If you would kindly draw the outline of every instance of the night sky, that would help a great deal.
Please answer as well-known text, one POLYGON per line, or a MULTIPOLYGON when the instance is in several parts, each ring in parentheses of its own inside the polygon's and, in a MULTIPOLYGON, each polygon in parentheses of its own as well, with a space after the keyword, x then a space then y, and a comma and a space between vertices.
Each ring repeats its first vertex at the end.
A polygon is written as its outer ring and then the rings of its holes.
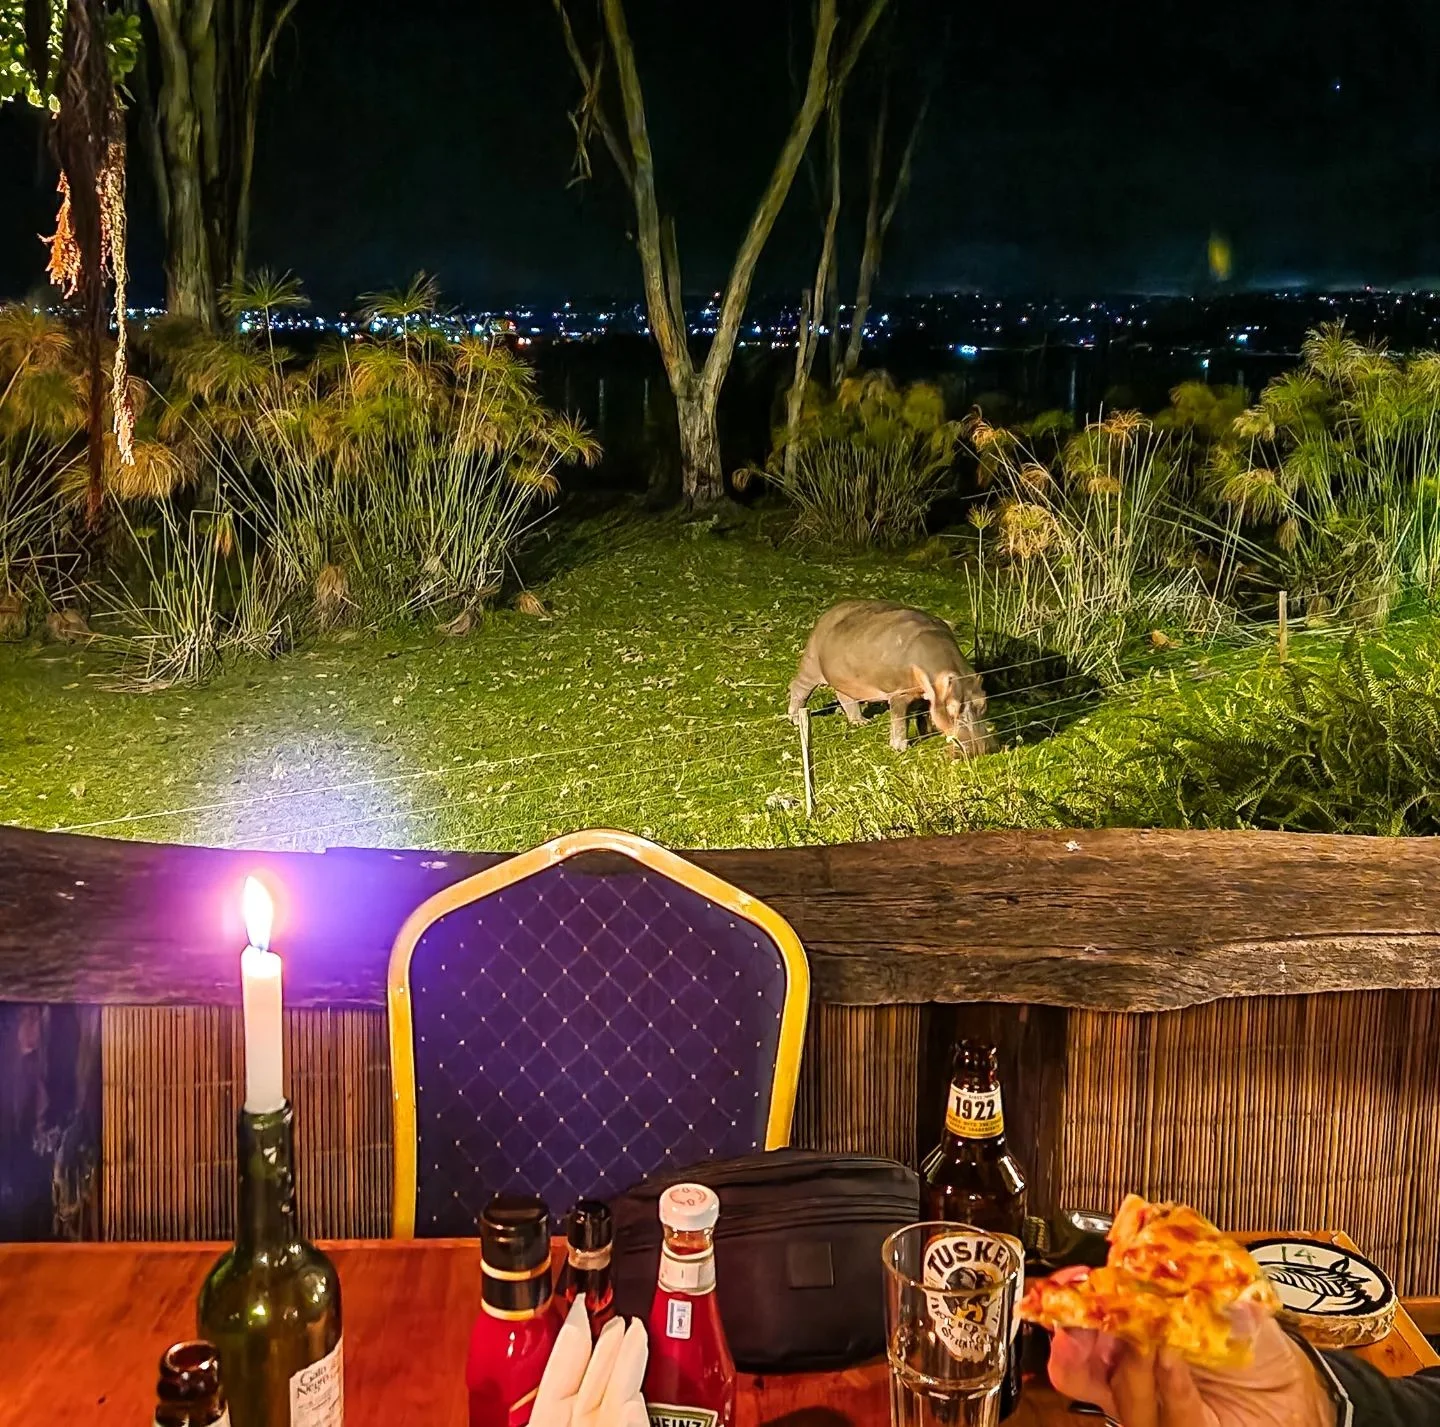
MULTIPOLYGON (((1187 7, 1170 0, 1063 5, 893 2, 907 21, 895 41, 903 72, 895 87, 907 100, 951 31, 914 179, 881 275, 888 290, 980 287, 1008 291, 1185 290, 1202 280, 1211 229, 1230 236, 1238 284, 1440 282, 1440 7, 1429 0, 1250 0, 1187 7)), ((301 0, 264 101, 257 160, 253 261, 295 270, 322 307, 339 307, 358 291, 400 283, 419 267, 435 273, 454 302, 600 293, 639 297, 638 267, 625 237, 628 214, 607 157, 597 144, 593 183, 566 189, 574 143, 566 115, 578 92, 547 0, 301 0)), ((808 35, 809 0, 628 0, 659 158, 661 200, 676 213, 687 291, 717 286, 789 119, 791 53, 808 35)), ((41 278, 41 249, 32 236, 51 225, 53 181, 39 152, 37 117, 12 105, 0 115, 0 294, 21 294, 41 278)), ((813 198, 802 176, 760 275, 761 290, 790 293, 802 283, 816 243, 813 198)), ((160 295, 159 245, 138 147, 132 151, 132 254, 141 296, 160 295)), ((846 115, 857 157, 867 116, 857 104, 846 115)))

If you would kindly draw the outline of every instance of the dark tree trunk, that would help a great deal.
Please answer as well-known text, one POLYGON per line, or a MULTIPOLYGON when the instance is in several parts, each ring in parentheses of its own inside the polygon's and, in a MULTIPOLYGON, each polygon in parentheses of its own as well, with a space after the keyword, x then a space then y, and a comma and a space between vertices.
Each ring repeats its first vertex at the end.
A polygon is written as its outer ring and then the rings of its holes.
MULTIPOLYGON (((832 79, 831 52, 837 17, 836 0, 817 0, 813 40, 804 93, 736 255, 720 301, 714 339, 698 373, 688 350, 678 251, 673 224, 661 216, 645 102, 623 0, 601 0, 606 53, 613 62, 625 122, 623 133, 610 123, 603 106, 601 65, 588 62, 573 29, 564 0, 554 0, 570 57, 589 95, 578 127, 582 176, 589 173, 585 139, 592 130, 602 137, 629 189, 637 220, 635 242, 641 262, 649 321, 676 401, 684 500, 693 507, 713 504, 726 494, 716 421, 719 393, 730 366, 758 261, 783 206, 815 126, 825 106, 832 79)), ((870 0, 852 39, 849 53, 857 54, 889 0, 870 0)))
POLYGON ((278 34, 295 6, 293 0, 272 7, 267 0, 149 0, 160 56, 159 82, 153 93, 157 185, 167 244, 167 289, 169 310, 212 327, 218 323, 220 291, 245 273, 259 90, 272 58, 278 34))
POLYGON ((697 507, 710 505, 724 498, 726 491, 719 444, 716 403, 700 393, 677 397, 677 416, 681 455, 682 496, 687 505, 697 507))
POLYGON ((167 303, 169 313, 194 319, 210 329, 218 322, 218 305, 210 249, 210 230, 206 218, 202 122, 213 109, 213 35, 204 33, 213 22, 213 6, 207 2, 195 7, 184 0, 149 0, 158 40, 160 75, 156 114, 164 172, 167 303), (210 52, 210 63, 203 66, 193 47, 197 41, 210 52))

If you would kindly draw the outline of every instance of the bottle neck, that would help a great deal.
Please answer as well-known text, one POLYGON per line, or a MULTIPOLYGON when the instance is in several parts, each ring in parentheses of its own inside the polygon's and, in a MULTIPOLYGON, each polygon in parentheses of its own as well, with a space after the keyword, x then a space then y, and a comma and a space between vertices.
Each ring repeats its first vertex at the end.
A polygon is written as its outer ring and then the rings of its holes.
POLYGON ((713 1230, 678 1230, 665 1226, 658 1287, 668 1292, 701 1295, 714 1291, 715 1282, 713 1230))
POLYGON ((962 1076, 952 1081, 949 1091, 942 1144, 951 1153, 996 1155, 1005 1149, 1005 1132, 1002 1094, 997 1080, 962 1076))
POLYGON ((238 1119, 237 1148, 239 1183, 236 1242, 239 1248, 253 1251, 285 1247, 300 1242, 295 1198, 293 1112, 288 1102, 277 1111, 261 1113, 241 1112, 238 1119))
POLYGON ((568 1276, 581 1292, 596 1294, 608 1291, 610 1283, 612 1246, 608 1245, 599 1250, 584 1250, 571 1245, 568 1249, 568 1276))
POLYGON ((550 1255, 537 1247, 537 1253, 544 1252, 543 1259, 529 1267, 511 1268, 489 1264, 482 1258, 482 1310, 491 1317, 510 1322, 526 1321, 537 1316, 548 1307, 552 1294, 550 1255))

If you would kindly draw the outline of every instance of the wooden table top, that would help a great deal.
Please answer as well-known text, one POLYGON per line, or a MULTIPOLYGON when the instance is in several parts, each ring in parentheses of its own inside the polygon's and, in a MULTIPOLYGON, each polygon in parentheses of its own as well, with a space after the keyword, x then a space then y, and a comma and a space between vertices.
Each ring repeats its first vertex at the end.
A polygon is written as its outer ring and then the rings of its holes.
MULTIPOLYGON (((197 1291, 220 1246, 193 1244, 0 1245, 0 1427, 27 1427, 42 1420, 133 1425, 150 1420, 159 1354, 172 1342, 193 1335, 197 1291)), ((480 1262, 478 1241, 425 1240, 328 1243, 343 1282, 347 1427, 463 1427, 466 1421, 465 1362, 471 1326, 479 1309, 480 1262)), ((742 1377, 737 1427, 758 1427, 798 1413, 810 1420, 787 1427, 881 1427, 888 1422, 887 1371, 883 1361, 840 1373, 742 1377)), ((1393 1376, 1440 1363, 1414 1324, 1404 1314, 1387 1340, 1362 1354, 1393 1376)), ((1012 1427, 1092 1427, 1097 1418, 1076 1416, 1047 1386, 1029 1385, 1012 1427)))

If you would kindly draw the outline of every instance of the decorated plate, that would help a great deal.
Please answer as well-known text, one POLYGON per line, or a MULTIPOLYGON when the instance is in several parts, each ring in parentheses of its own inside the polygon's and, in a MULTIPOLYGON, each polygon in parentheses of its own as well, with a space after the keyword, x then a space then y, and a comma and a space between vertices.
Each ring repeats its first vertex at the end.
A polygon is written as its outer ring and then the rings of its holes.
POLYGON ((1395 1289, 1383 1271, 1355 1251, 1319 1241, 1286 1237, 1273 1237, 1250 1242, 1247 1246, 1276 1289, 1282 1305, 1280 1317, 1298 1328, 1310 1342, 1327 1347, 1352 1347, 1377 1342, 1388 1333, 1397 1308, 1395 1289))

